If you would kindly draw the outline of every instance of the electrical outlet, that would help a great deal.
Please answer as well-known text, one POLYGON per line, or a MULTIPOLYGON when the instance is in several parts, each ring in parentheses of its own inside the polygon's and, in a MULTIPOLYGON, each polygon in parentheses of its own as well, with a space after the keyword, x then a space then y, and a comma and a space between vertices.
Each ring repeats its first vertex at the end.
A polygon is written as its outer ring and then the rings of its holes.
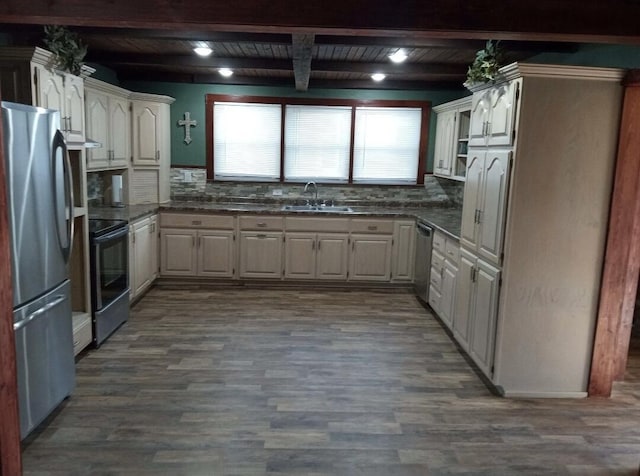
POLYGON ((193 180, 192 171, 188 170, 184 170, 182 171, 183 175, 183 182, 187 183, 191 183, 193 180))
POLYGON ((273 196, 282 196, 283 194, 283 190, 281 189, 274 189, 272 193, 273 196))

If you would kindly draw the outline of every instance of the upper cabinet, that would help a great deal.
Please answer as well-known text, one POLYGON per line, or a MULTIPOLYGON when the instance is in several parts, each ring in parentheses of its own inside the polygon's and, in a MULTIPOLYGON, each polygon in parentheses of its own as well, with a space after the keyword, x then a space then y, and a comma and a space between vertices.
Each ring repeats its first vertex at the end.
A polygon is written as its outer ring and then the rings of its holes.
POLYGON ((99 148, 91 148, 87 150, 87 165, 90 170, 113 168, 127 168, 131 155, 131 136, 129 92, 120 88, 92 79, 86 81, 86 121, 87 137, 102 144, 99 148))
POLYGON ((136 166, 159 166, 160 161, 161 143, 161 114, 159 104, 145 101, 134 101, 133 106, 133 127, 134 145, 133 164, 136 166))
POLYGON ((437 115, 436 138, 434 156, 434 175, 464 181, 466 175, 470 120, 471 114, 471 96, 432 108, 437 115))
POLYGON ((24 103, 60 111, 60 129, 63 133, 69 146, 84 144, 85 138, 84 78, 94 72, 93 68, 83 66, 80 77, 56 69, 53 54, 46 50, 36 47, 19 48, 7 47, 0 49, 0 78, 3 100, 24 103))
POLYGON ((474 94, 470 111, 471 119, 469 131, 469 146, 479 147, 486 146, 509 146, 513 144, 514 136, 514 123, 516 115, 516 108, 520 87, 522 81, 518 79, 504 83, 474 94))

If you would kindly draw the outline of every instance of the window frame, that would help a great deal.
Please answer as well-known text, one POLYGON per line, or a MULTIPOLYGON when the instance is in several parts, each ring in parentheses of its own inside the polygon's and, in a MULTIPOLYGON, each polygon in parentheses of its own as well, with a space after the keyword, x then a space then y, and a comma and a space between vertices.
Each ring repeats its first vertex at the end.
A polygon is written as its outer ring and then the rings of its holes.
POLYGON ((419 185, 423 185, 426 168, 429 134, 429 122, 431 111, 431 101, 403 100, 332 99, 276 97, 277 96, 265 96, 205 94, 206 160, 207 180, 214 180, 215 163, 213 153, 213 143, 214 102, 237 102, 269 104, 279 104, 281 108, 280 177, 279 183, 299 183, 294 181, 286 181, 284 176, 285 164, 285 120, 286 105, 321 106, 344 106, 351 107, 351 120, 349 166, 349 175, 347 183, 342 181, 341 185, 365 186, 390 185, 382 183, 353 183, 353 176, 355 121, 355 112, 357 107, 368 107, 421 108, 421 121, 418 166, 416 172, 416 184, 395 184, 402 187, 419 185))

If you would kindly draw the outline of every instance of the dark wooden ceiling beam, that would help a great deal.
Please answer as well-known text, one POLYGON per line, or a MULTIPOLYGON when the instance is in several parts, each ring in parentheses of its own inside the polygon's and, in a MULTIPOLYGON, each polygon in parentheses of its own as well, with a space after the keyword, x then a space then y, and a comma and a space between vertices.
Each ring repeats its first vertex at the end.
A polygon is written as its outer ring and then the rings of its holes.
POLYGON ((293 69, 295 81, 295 87, 297 91, 307 91, 311 72, 311 65, 314 41, 314 34, 292 34, 292 53, 293 69))
POLYGON ((106 8, 103 0, 70 0, 53 2, 49 0, 31 0, 27 9, 23 0, 4 0, 0 5, 0 23, 62 24, 72 26, 233 31, 256 33, 298 33, 376 36, 437 37, 441 38, 533 40, 624 43, 640 43, 637 20, 640 16, 640 1, 615 2, 615 5, 599 0, 577 0, 525 2, 518 0, 503 0, 498 6, 494 0, 477 0, 473 2, 453 2, 449 0, 374 2, 367 0, 326 0, 322 2, 299 2, 292 0, 238 0, 231 2, 220 0, 192 0, 186 9, 184 2, 158 2, 154 0, 111 0, 106 8))
MULTIPOLYGON (((151 67, 178 66, 207 69, 216 69, 224 67, 235 69, 291 70, 291 60, 286 60, 259 58, 236 58, 214 57, 202 58, 195 55, 158 55, 136 54, 120 54, 110 53, 106 54, 90 53, 88 57, 88 61, 114 67, 120 65, 151 67)), ((311 70, 322 72, 354 72, 370 74, 377 72, 400 75, 432 74, 439 75, 462 75, 466 73, 467 65, 461 65, 442 63, 409 63, 395 64, 391 62, 379 63, 344 61, 314 60, 311 70)))

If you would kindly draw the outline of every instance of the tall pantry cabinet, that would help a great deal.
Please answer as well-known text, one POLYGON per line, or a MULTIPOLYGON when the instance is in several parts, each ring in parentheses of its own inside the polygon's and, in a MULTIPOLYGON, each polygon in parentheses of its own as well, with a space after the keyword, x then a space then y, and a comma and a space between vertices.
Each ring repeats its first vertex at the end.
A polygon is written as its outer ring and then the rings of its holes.
POLYGON ((479 367, 506 396, 577 397, 586 396, 604 251, 622 95, 622 70, 514 63, 501 69, 503 81, 473 88, 467 167, 461 233, 461 256, 453 329, 454 335, 479 367))

